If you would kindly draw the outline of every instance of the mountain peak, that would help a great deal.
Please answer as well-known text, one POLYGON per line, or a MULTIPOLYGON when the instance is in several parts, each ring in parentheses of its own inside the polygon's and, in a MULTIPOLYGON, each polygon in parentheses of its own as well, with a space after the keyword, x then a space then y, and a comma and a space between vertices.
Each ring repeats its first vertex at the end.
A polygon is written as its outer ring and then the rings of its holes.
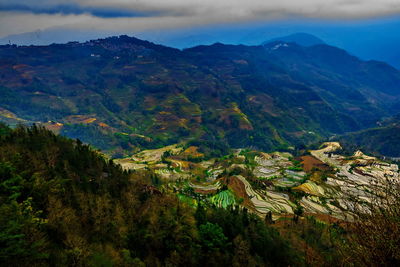
POLYGON ((295 33, 293 34, 281 37, 271 39, 263 43, 263 45, 273 42, 280 41, 290 43, 295 43, 302 46, 312 46, 321 44, 325 44, 325 42, 319 38, 313 35, 306 33, 295 33))

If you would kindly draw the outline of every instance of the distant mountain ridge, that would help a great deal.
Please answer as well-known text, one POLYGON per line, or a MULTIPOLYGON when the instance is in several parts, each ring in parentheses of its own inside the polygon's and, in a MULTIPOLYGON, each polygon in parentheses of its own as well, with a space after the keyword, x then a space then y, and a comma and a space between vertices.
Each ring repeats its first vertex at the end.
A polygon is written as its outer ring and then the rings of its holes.
POLYGON ((279 46, 275 43, 258 46, 230 45, 217 44, 180 50, 125 36, 120 36, 80 43, 75 42, 46 46, 0 46, 0 115, 5 122, 16 121, 39 122, 67 136, 81 139, 111 153, 129 153, 141 148, 151 148, 184 141, 197 142, 206 146, 223 149, 229 147, 254 147, 266 150, 271 150, 309 143, 334 134, 340 134, 375 126, 377 120, 400 112, 400 72, 385 63, 373 61, 362 61, 343 50, 323 44, 305 47, 292 43, 279 46))
POLYGON ((8 35, 0 38, 0 44, 5 44, 28 45, 49 45, 55 43, 65 43, 73 41, 79 41, 83 42, 87 40, 100 38, 109 36, 110 34, 106 32, 100 31, 89 31, 63 28, 57 27, 52 28, 17 34, 8 35))
POLYGON ((372 59, 386 62, 400 70, 400 55, 398 49, 400 42, 400 38, 397 33, 400 26, 400 21, 396 19, 387 21, 365 22, 368 24, 347 22, 343 23, 311 24, 307 23, 271 24, 242 25, 241 27, 233 27, 229 25, 218 27, 213 26, 190 29, 172 29, 120 32, 116 29, 102 30, 82 30, 65 27, 52 27, 25 33, 8 35, 0 38, 0 44, 35 45, 49 45, 53 43, 65 43, 71 41, 84 41, 122 34, 134 35, 142 39, 181 49, 203 44, 211 44, 217 42, 235 44, 258 45, 269 39, 286 35, 303 32, 317 36, 329 44, 342 48, 361 59, 368 60, 372 59))
POLYGON ((263 45, 270 43, 279 41, 283 42, 292 43, 297 43, 298 45, 305 46, 311 46, 316 45, 325 44, 325 42, 319 38, 313 35, 306 33, 296 33, 289 35, 271 39, 267 41, 264 42, 263 45))

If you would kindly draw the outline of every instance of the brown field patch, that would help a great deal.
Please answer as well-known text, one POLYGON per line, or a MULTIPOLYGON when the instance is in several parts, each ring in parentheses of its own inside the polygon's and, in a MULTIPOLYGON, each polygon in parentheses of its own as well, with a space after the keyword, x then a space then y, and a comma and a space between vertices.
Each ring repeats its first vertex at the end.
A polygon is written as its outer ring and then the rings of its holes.
POLYGON ((88 124, 92 123, 98 119, 94 118, 88 118, 84 120, 83 119, 82 123, 88 124))
POLYGON ((65 118, 65 120, 66 122, 76 124, 88 124, 92 123, 97 120, 96 118, 92 117, 89 115, 71 115, 65 118))
POLYGON ((217 190, 207 190, 195 188, 194 191, 196 193, 202 194, 204 195, 213 194, 217 193, 217 190))
POLYGON ((97 124, 101 127, 107 128, 111 128, 110 127, 108 124, 101 122, 97 124))
POLYGON ((303 166, 304 171, 309 172, 311 172, 313 169, 328 170, 330 169, 330 167, 318 159, 310 155, 308 155, 300 157, 301 161, 301 163, 303 166))
POLYGON ((191 146, 189 147, 180 155, 185 156, 190 156, 194 158, 199 158, 205 156, 203 155, 205 154, 198 152, 198 147, 194 146, 191 146))
POLYGON ((250 200, 246 192, 245 187, 245 186, 242 181, 241 181, 237 178, 233 176, 232 177, 226 178, 224 179, 230 189, 234 191, 236 196, 240 198, 243 198, 243 204, 248 207, 254 207, 253 203, 250 200))

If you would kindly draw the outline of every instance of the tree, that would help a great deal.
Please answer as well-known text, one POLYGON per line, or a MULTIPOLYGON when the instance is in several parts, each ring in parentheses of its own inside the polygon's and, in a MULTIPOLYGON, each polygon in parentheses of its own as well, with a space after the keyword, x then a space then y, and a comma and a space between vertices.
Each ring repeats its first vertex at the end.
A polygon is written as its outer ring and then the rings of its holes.
POLYGON ((224 234, 222 229, 219 225, 208 222, 206 224, 200 225, 199 229, 200 239, 201 242, 204 248, 209 251, 225 247, 226 246, 227 238, 224 234))
POLYGON ((234 256, 232 260, 232 266, 238 267, 243 266, 256 266, 256 264, 254 260, 251 256, 250 246, 248 242, 246 240, 245 241, 241 235, 239 235, 233 240, 234 250, 234 256))
POLYGON ((349 254, 352 262, 356 262, 361 265, 370 266, 400 266, 400 182, 396 180, 392 180, 386 179, 373 196, 371 202, 362 206, 355 202, 352 203, 351 211, 355 217, 355 222, 348 223, 349 237, 349 241, 346 245, 346 254, 349 254))
POLYGON ((194 215, 197 223, 197 225, 201 225, 206 223, 207 218, 206 217, 206 211, 204 206, 203 206, 200 201, 197 207, 196 211, 194 215))
POLYGON ((298 205, 294 211, 295 216, 293 218, 294 222, 296 222, 297 224, 299 217, 303 215, 303 207, 299 205, 298 205))
POLYGON ((266 214, 265 218, 265 222, 268 224, 273 224, 274 222, 272 218, 272 212, 270 211, 266 214))

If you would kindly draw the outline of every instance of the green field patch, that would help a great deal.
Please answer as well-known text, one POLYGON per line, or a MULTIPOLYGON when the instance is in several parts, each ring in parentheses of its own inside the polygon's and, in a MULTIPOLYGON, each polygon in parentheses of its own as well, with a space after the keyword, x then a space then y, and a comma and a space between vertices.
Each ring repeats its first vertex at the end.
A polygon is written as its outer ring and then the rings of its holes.
POLYGON ((235 196, 230 190, 224 190, 215 195, 211 197, 210 198, 210 202, 216 206, 226 208, 232 205, 235 205, 236 201, 235 196))

